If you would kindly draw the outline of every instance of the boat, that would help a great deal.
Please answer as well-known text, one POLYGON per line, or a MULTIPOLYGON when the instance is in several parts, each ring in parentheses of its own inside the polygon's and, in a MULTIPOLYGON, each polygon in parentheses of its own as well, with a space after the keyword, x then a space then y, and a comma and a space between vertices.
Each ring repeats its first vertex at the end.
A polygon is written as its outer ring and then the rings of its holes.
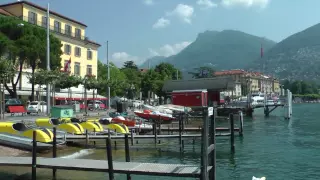
POLYGON ((130 118, 125 118, 122 116, 117 116, 113 118, 112 118, 111 122, 114 123, 121 123, 126 125, 127 126, 131 127, 135 127, 136 123, 136 121, 134 120, 128 119, 130 118))
POLYGON ((112 119, 114 118, 102 118, 98 120, 100 124, 104 125, 107 129, 111 129, 112 130, 119 133, 125 134, 129 133, 129 131, 128 127, 124 124, 120 124, 112 123, 112 119))
POLYGON ((134 111, 134 112, 138 117, 148 120, 157 121, 161 121, 161 123, 171 123, 173 119, 174 121, 175 119, 175 118, 171 116, 173 115, 163 113, 156 111, 147 110, 143 110, 143 112, 138 111, 134 111))
POLYGON ((89 132, 103 132, 104 130, 104 129, 101 124, 97 121, 93 121, 83 120, 76 118, 63 118, 62 120, 66 121, 64 122, 72 123, 76 123, 80 124, 80 126, 89 132))
POLYGON ((122 116, 125 117, 129 114, 126 112, 119 113, 117 112, 111 112, 110 111, 109 116, 113 118, 118 116, 122 116))
POLYGON ((253 175, 252 180, 266 180, 266 178, 264 177, 258 178, 254 176, 253 175))
POLYGON ((36 119, 35 124, 40 127, 52 128, 55 127, 59 130, 72 134, 78 134, 76 135, 83 134, 84 134, 84 130, 82 126, 79 125, 81 124, 75 123, 69 123, 59 119, 55 118, 38 118, 40 119, 36 119))
POLYGON ((0 125, 0 133, 3 134, 13 135, 18 136, 25 137, 31 139, 33 139, 33 131, 37 132, 36 133, 36 140, 37 142, 48 143, 52 143, 53 139, 53 134, 49 129, 45 128, 40 128, 34 129, 36 128, 31 128, 20 122, 16 123, 10 122, 1 122, 0 125))

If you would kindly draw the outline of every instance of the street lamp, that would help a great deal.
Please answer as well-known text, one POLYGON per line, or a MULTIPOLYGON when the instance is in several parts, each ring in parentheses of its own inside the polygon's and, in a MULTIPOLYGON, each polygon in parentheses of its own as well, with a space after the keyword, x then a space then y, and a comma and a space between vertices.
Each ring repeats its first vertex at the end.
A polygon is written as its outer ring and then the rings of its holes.
POLYGON ((110 77, 110 67, 109 67, 110 65, 108 55, 108 40, 106 43, 106 52, 107 66, 107 74, 108 72, 107 76, 108 84, 107 90, 108 106, 108 110, 110 110, 110 87, 109 83, 110 77))
MULTIPOLYGON (((47 52, 46 57, 47 71, 50 71, 50 17, 49 8, 49 4, 48 2, 47 9, 47 21, 46 23, 47 27, 46 25, 47 37, 47 52)), ((48 82, 46 85, 46 90, 47 106, 47 115, 51 114, 50 113, 51 106, 50 91, 50 85, 48 82)))

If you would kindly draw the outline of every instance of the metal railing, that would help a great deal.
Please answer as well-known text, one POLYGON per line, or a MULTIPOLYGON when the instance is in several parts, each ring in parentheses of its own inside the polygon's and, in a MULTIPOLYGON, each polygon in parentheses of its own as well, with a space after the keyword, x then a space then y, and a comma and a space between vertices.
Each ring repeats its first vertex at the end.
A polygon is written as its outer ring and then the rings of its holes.
MULTIPOLYGON (((77 33, 72 32, 72 28, 75 32, 75 28, 70 25, 71 27, 71 31, 64 29, 61 26, 61 21, 60 23, 60 27, 52 26, 49 27, 51 31, 57 33, 57 34, 66 36, 74 38, 81 40, 85 40, 88 38, 80 34, 75 34, 77 33)), ((28 23, 36 25, 43 28, 46 28, 46 22, 38 21, 25 16, 20 16, 22 17, 18 17, 24 21, 28 22, 28 23)))

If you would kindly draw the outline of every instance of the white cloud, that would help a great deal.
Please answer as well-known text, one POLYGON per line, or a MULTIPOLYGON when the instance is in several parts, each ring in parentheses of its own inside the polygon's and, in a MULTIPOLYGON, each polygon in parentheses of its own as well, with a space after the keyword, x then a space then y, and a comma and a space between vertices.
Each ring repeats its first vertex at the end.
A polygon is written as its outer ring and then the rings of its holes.
POLYGON ((122 67, 124 63, 124 62, 129 61, 133 61, 137 64, 141 63, 142 59, 136 56, 131 55, 125 52, 115 52, 117 53, 113 53, 111 57, 111 61, 118 67, 122 67))
POLYGON ((154 3, 154 1, 152 0, 144 0, 144 4, 147 5, 153 5, 154 3))
POLYGON ((197 3, 198 5, 203 7, 205 9, 214 8, 212 7, 217 7, 217 4, 213 2, 210 0, 198 0, 197 3))
POLYGON ((174 10, 170 12, 167 13, 168 16, 176 16, 183 21, 187 23, 191 24, 191 19, 194 14, 194 8, 191 6, 184 4, 178 4, 174 10))
POLYGON ((154 23, 152 27, 155 29, 159 28, 163 28, 169 25, 170 25, 170 20, 163 18, 159 18, 155 24, 154 23))
POLYGON ((186 47, 191 44, 191 42, 185 41, 184 42, 173 44, 174 45, 167 44, 157 49, 148 48, 150 49, 148 49, 151 55, 154 56, 164 56, 166 57, 177 54, 178 53, 186 47))
POLYGON ((256 7, 263 8, 267 7, 267 6, 270 2, 270 0, 222 0, 221 3, 223 6, 228 7, 240 6, 249 8, 250 7, 256 7))

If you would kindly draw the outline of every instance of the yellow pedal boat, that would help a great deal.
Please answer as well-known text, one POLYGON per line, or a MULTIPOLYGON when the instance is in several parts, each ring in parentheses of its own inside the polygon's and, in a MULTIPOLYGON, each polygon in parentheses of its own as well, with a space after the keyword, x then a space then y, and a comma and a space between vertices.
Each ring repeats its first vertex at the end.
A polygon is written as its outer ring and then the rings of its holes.
POLYGON ((62 120, 66 121, 64 122, 73 123, 77 123, 85 129, 89 131, 87 132, 103 132, 104 130, 104 129, 101 124, 97 121, 98 122, 94 121, 81 120, 77 118, 63 118, 62 120))
POLYGON ((36 140, 37 142, 48 143, 52 143, 53 139, 53 132, 48 129, 44 128, 34 129, 27 126, 23 123, 4 122, 0 122, 0 133, 8 134, 13 135, 21 136, 33 139, 33 131, 36 131, 36 140))
POLYGON ((82 126, 80 124, 76 123, 69 123, 59 119, 51 118, 40 118, 35 120, 37 121, 35 122, 37 126, 42 127, 51 128, 55 127, 59 130, 64 131, 71 134, 84 134, 84 130, 82 126))
POLYGON ((129 132, 129 130, 127 126, 123 124, 119 124, 111 123, 111 122, 110 118, 101 118, 103 119, 95 120, 93 121, 98 121, 99 123, 104 125, 106 128, 114 130, 116 132, 124 134, 128 134, 129 132))

